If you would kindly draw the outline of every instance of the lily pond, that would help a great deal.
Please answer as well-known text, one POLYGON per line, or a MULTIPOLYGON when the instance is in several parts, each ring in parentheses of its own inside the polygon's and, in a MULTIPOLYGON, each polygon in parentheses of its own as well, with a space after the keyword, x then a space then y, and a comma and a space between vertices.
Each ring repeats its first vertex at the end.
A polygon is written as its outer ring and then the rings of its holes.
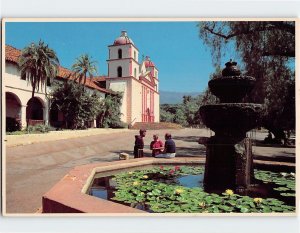
POLYGON ((265 184, 269 187, 268 193, 258 192, 249 193, 249 196, 243 196, 235 194, 233 190, 228 189, 219 194, 205 192, 203 186, 204 166, 199 166, 195 167, 191 166, 161 166, 142 170, 122 172, 115 175, 95 178, 89 190, 90 195, 133 207, 152 213, 229 213, 233 212, 238 213, 248 213, 295 212, 295 173, 281 173, 259 170, 255 170, 255 177, 260 183, 265 184))

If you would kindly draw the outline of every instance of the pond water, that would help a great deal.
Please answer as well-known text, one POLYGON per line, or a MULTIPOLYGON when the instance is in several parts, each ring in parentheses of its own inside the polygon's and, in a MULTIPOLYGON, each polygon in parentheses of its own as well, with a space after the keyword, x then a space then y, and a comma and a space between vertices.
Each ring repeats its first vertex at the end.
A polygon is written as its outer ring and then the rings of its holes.
MULTIPOLYGON (((88 194, 96 197, 115 202, 129 206, 149 212, 154 212, 145 203, 141 204, 131 205, 120 201, 112 200, 115 196, 115 191, 117 191, 117 182, 112 178, 116 177, 113 175, 109 175, 104 177, 95 177, 89 190, 88 194)), ((188 188, 203 188, 203 184, 204 174, 177 175, 172 177, 163 175, 160 173, 148 172, 147 175, 148 179, 158 182, 170 185, 182 186, 188 188)), ((275 198, 282 201, 286 204, 291 206, 295 206, 295 197, 289 196, 281 196, 279 191, 273 190, 279 187, 279 186, 273 183, 264 184, 262 181, 260 184, 255 186, 248 191, 247 196, 253 197, 270 198, 275 198)), ((286 191, 288 193, 292 191, 286 191)))
MULTIPOLYGON (((90 195, 101 198, 106 200, 110 200, 113 196, 114 198, 114 193, 113 193, 116 189, 116 184, 112 178, 115 176, 106 176, 108 177, 103 177, 95 178, 90 189, 89 194, 90 195)), ((200 175, 187 175, 178 177, 174 179, 161 179, 157 180, 157 181, 169 184, 174 184, 190 188, 199 187, 203 187, 203 181, 204 175, 202 174, 198 174, 200 175)))

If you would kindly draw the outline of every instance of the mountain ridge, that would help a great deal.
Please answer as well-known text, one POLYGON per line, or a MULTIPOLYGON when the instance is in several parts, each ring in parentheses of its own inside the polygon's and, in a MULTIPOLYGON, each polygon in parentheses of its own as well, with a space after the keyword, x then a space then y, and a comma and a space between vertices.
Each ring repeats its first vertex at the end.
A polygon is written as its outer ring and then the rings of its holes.
POLYGON ((183 97, 183 96, 187 96, 189 95, 193 97, 195 97, 201 94, 200 92, 185 92, 169 91, 165 91, 161 90, 160 93, 160 104, 175 104, 182 103, 183 97))

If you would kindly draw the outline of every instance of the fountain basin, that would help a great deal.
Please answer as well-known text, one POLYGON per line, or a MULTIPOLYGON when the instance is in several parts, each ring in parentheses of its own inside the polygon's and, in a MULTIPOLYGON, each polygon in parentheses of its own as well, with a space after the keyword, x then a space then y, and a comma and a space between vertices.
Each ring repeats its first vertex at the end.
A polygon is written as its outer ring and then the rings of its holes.
POLYGON ((122 214, 134 214, 139 215, 147 212, 133 208, 120 204, 88 195, 89 189, 94 179, 95 175, 101 173, 105 176, 114 172, 118 172, 134 170, 156 165, 205 165, 205 158, 198 158, 178 157, 180 158, 165 159, 145 158, 111 162, 99 163, 85 165, 74 168, 46 193, 43 195, 42 202, 43 213, 96 213, 106 215, 115 213, 122 214))
POLYGON ((255 84, 255 78, 248 76, 223 76, 225 77, 221 77, 210 80, 208 83, 210 90, 213 94, 219 98, 222 103, 227 103, 240 102, 245 95, 250 91, 251 91, 255 84))
MULTIPOLYGON (((104 216, 116 215, 120 216, 129 214, 132 216, 145 216, 143 215, 153 216, 154 213, 148 213, 142 210, 93 196, 89 195, 89 191, 96 177, 103 177, 118 173, 148 169, 149 167, 165 165, 177 166, 178 165, 197 166, 204 165, 206 159, 202 158, 197 158, 179 157, 181 158, 165 159, 145 158, 111 162, 90 164, 76 167, 73 169, 56 184, 49 191, 43 195, 43 205, 42 212, 47 214, 52 213, 84 213, 85 215, 98 213, 96 214, 104 216)), ((288 172, 295 171, 294 164, 290 165, 282 163, 267 161, 254 161, 254 164, 257 169, 270 170, 268 169, 288 172)), ((291 213, 285 213, 285 215, 291 215, 291 213)))
POLYGON ((221 134, 228 136, 237 136, 237 137, 245 135, 246 132, 254 128, 258 125, 260 117, 259 118, 261 108, 261 104, 243 103, 226 103, 222 104, 206 105, 200 108, 200 113, 204 124, 216 133, 216 135, 221 134))

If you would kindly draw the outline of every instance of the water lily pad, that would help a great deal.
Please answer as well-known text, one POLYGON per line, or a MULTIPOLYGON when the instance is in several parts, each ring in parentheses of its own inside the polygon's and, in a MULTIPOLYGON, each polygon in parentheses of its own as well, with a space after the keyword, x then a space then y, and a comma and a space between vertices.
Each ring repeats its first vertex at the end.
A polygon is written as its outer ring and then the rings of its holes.
POLYGON ((288 197, 295 197, 295 193, 280 193, 280 195, 288 197))
MULTIPOLYGON (((273 212, 287 212, 294 211, 296 207, 287 205, 285 203, 274 198, 264 198, 261 203, 255 204, 252 197, 233 194, 231 195, 223 194, 206 193, 201 187, 189 188, 183 187, 173 184, 167 184, 155 180, 151 180, 151 174, 160 174, 164 176, 169 174, 170 168, 175 171, 172 179, 180 176, 184 174, 199 174, 204 172, 203 168, 183 166, 176 168, 176 172, 174 166, 167 166, 162 169, 158 168, 131 172, 133 174, 124 173, 118 174, 113 178, 117 184, 114 200, 120 201, 124 203, 130 203, 134 205, 146 205, 151 211, 161 213, 169 212, 178 213, 194 213, 207 212, 212 213, 227 212, 239 212, 246 213, 251 212, 255 213, 260 212, 266 213, 273 212), (138 182, 140 185, 132 186, 133 182, 138 182), (150 179, 142 179, 146 174, 150 179), (206 203, 200 205, 198 203, 206 203), (179 192, 178 190, 184 190, 179 192)), ((268 171, 261 171, 255 170, 255 177, 267 183, 277 183, 275 190, 281 192, 282 196, 291 197, 295 197, 295 180, 293 176, 289 175, 284 175, 268 171)))

